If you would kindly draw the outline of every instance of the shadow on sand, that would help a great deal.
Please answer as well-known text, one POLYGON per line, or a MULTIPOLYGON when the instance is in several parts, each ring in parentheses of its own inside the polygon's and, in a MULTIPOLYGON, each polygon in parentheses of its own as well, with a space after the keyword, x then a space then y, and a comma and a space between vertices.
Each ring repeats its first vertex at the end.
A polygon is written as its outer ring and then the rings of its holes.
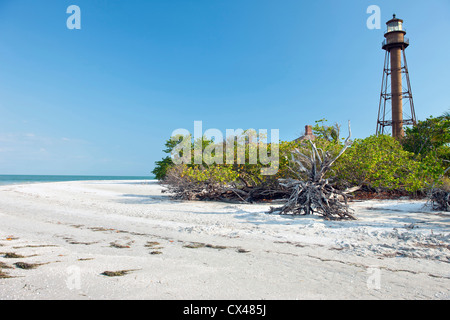
POLYGON ((128 194, 124 194, 122 199, 118 201, 119 203, 126 204, 151 204, 172 203, 179 203, 182 201, 171 199, 169 195, 146 195, 128 194))

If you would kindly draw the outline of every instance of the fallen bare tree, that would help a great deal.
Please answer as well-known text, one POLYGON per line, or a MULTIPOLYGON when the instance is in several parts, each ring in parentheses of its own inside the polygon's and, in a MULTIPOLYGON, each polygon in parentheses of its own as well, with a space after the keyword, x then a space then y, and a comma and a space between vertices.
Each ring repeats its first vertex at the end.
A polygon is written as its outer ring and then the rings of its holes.
MULTIPOLYGON (((428 193, 428 201, 432 209, 438 211, 450 211, 450 192, 447 188, 447 190, 440 188, 435 188, 436 183, 433 185, 428 193)), ((449 166, 443 173, 440 178, 444 177, 444 175, 450 170, 449 166)))
POLYGON ((450 192, 442 189, 432 189, 429 196, 429 201, 431 204, 432 209, 438 211, 450 211, 450 192))
POLYGON ((334 163, 347 149, 352 143, 350 139, 351 135, 350 121, 349 124, 349 135, 345 141, 343 147, 340 151, 337 156, 333 156, 329 153, 317 148, 313 141, 309 141, 311 148, 310 155, 306 155, 296 148, 291 155, 291 162, 290 169, 299 179, 294 179, 280 180, 281 185, 291 190, 290 196, 286 203, 281 207, 271 207, 269 213, 290 214, 300 214, 307 215, 317 213, 321 215, 327 220, 350 219, 354 220, 356 219, 351 213, 347 202, 348 198, 346 193, 332 187, 328 179, 323 178, 334 163), (305 175, 308 178, 304 179, 305 175))

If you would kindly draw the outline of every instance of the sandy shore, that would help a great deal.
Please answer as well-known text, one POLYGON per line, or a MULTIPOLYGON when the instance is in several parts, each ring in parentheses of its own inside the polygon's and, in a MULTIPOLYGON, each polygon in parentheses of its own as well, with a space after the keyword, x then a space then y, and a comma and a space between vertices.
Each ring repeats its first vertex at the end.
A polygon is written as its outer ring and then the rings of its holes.
POLYGON ((292 217, 267 214, 269 205, 241 205, 207 202, 186 202, 170 200, 158 184, 132 181, 89 181, 33 184, 0 187, 0 263, 4 278, 0 279, 0 299, 450 299, 450 214, 430 212, 421 201, 368 201, 351 203, 359 221, 327 222, 318 217, 292 217), (123 276, 110 277, 103 273, 127 270, 123 276))

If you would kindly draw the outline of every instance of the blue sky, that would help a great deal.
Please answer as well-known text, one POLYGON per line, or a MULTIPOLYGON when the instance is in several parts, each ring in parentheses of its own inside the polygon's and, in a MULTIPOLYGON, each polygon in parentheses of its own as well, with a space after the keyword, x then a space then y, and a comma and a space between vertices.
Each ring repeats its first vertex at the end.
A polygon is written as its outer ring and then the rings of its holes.
POLYGON ((450 2, 446 0, 419 1, 413 0, 366 1, 232 0, 44 0, 0 0, 0 174, 148 175, 161 156, 164 142, 176 128, 185 128, 193 132, 194 120, 202 120, 204 129, 279 129, 281 140, 292 140, 303 133, 304 126, 322 118, 345 125, 351 119, 353 136, 362 138, 375 133, 384 54, 381 48, 386 21, 395 13, 403 20, 412 45, 406 50, 417 117, 422 120, 431 115, 437 116, 450 109, 449 77, 450 73, 450 2), (368 5, 377 5, 381 8, 382 26, 380 30, 369 30, 366 26, 368 5), (68 30, 66 7, 73 4, 81 8, 81 30, 68 30))

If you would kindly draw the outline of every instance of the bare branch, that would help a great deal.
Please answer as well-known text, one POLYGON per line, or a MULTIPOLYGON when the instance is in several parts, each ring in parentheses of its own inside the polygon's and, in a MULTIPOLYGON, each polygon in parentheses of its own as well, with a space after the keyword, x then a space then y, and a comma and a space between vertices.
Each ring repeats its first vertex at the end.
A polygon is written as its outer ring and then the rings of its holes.
MULTIPOLYGON (((317 147, 314 142, 310 141, 311 149, 311 156, 308 157, 296 148, 292 154, 292 163, 297 164, 299 171, 308 173, 308 177, 307 181, 290 179, 286 180, 280 180, 280 184, 289 189, 291 193, 289 198, 283 206, 278 208, 271 207, 270 213, 289 214, 302 214, 307 215, 315 213, 319 213, 326 219, 332 220, 337 219, 356 219, 351 213, 347 202, 348 192, 342 192, 333 188, 329 183, 328 179, 323 178, 325 174, 330 168, 333 163, 351 146, 351 130, 349 121, 349 137, 344 141, 344 146, 333 159, 328 152, 324 153, 321 149, 322 157, 320 155, 317 147)), ((293 168, 289 169, 294 172, 293 168)))

